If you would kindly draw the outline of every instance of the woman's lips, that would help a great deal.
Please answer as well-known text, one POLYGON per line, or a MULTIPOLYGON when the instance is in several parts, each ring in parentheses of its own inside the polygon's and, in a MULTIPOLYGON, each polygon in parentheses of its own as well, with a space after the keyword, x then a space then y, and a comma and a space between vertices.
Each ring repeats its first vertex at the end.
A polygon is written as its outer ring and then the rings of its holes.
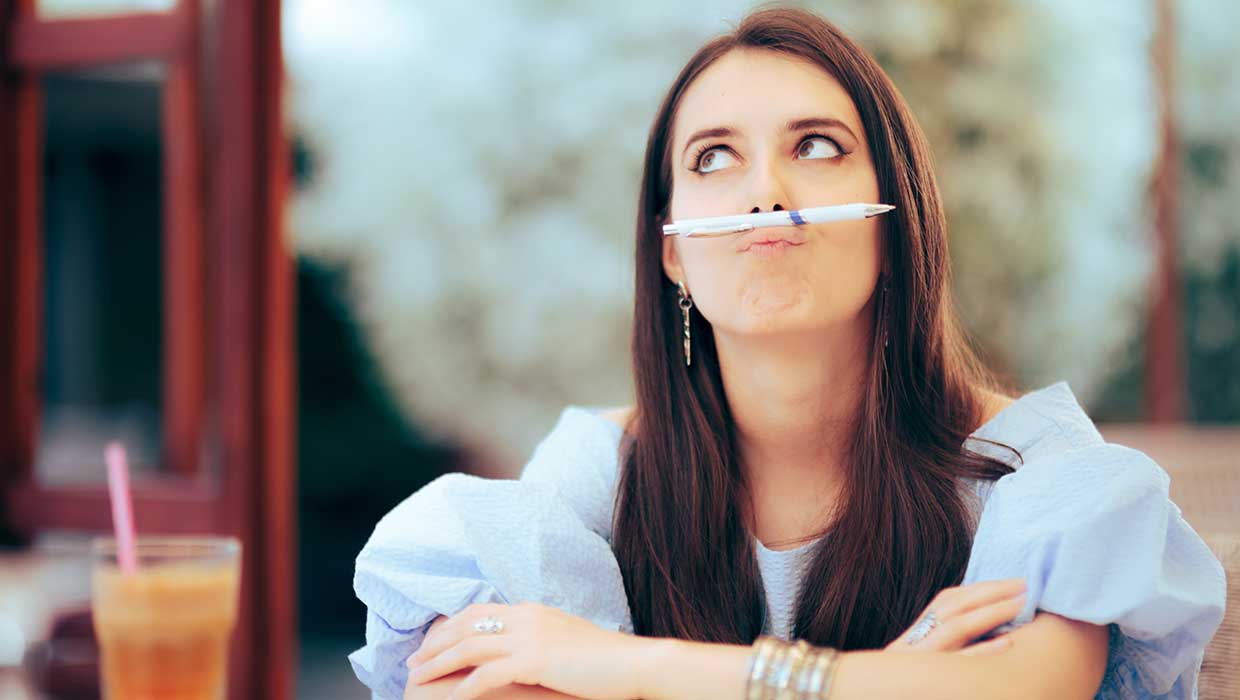
POLYGON ((752 253, 762 253, 780 251, 789 248, 796 247, 801 244, 796 244, 786 241, 773 241, 769 242, 761 242, 752 244, 746 251, 752 253))
POLYGON ((738 243, 737 252, 745 252, 763 254, 776 253, 802 245, 806 240, 804 234, 793 227, 780 227, 760 229, 745 234, 738 243))

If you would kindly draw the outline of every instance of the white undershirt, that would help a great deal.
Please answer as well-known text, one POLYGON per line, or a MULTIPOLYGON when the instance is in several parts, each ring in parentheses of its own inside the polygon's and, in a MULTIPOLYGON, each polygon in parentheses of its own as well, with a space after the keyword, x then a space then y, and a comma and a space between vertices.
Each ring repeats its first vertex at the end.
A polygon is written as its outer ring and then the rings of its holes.
POLYGON ((760 540, 754 538, 755 549, 766 595, 768 610, 763 632, 786 640, 790 639, 794 620, 796 599, 807 568, 813 558, 814 546, 820 542, 819 538, 790 550, 772 550, 763 545, 760 540))

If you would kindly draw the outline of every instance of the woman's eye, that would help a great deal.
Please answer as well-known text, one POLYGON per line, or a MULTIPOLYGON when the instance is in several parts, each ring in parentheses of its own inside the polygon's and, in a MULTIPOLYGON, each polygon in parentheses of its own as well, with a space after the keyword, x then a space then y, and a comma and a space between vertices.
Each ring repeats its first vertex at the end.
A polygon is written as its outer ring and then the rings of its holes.
POLYGON ((730 167, 732 161, 734 160, 730 154, 723 150, 718 148, 713 148, 704 153, 699 159, 697 169, 699 173, 712 172, 730 167))
POLYGON ((833 158, 843 155, 842 151, 827 137, 809 137, 801 143, 798 149, 798 156, 806 159, 833 158))

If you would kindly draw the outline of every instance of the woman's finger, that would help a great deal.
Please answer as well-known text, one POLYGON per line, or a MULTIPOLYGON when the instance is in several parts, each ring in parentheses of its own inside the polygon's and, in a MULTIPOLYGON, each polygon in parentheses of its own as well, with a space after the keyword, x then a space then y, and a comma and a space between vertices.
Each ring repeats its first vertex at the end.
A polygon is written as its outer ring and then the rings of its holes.
POLYGON ((959 651, 960 654, 968 656, 980 656, 1000 653, 1009 649, 1012 645, 1012 641, 1006 634, 992 639, 969 646, 959 651))
POLYGON ((1025 582, 1022 577, 973 583, 953 590, 952 595, 941 602, 930 606, 940 620, 946 620, 974 609, 1010 598, 1025 591, 1025 582))
POLYGON ((489 691, 513 683, 518 682, 521 674, 521 665, 519 660, 513 657, 507 657, 479 666, 455 687, 450 696, 451 700, 474 700, 489 691))
POLYGON ((428 632, 419 648, 407 661, 407 665, 412 666, 420 664, 474 632, 473 625, 479 620, 488 615, 499 615, 507 606, 500 604, 475 604, 466 608, 456 615, 450 617, 438 626, 428 632))
POLYGON ((427 632, 424 636, 423 641, 416 652, 406 659, 406 666, 410 668, 420 663, 427 655, 421 654, 422 650, 426 648, 426 642, 430 639, 431 635, 442 628, 450 618, 444 615, 438 615, 432 622, 427 632))
POLYGON ((1026 598, 1025 594, 1020 595, 988 604, 954 616, 945 620, 931 631, 924 641, 931 650, 953 650, 963 648, 968 642, 1011 620, 1018 615, 1024 606, 1026 598))
POLYGON ((510 654, 509 641, 501 636, 487 635, 467 639, 412 668, 409 678, 416 683, 424 683, 467 667, 476 666, 493 659, 510 654))

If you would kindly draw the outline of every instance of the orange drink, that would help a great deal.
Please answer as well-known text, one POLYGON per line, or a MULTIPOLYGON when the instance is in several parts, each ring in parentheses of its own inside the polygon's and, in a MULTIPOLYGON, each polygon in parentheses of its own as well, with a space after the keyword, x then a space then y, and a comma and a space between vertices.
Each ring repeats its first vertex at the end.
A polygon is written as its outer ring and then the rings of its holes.
POLYGON ((110 539, 96 540, 92 588, 93 621, 100 650, 103 696, 104 700, 222 700, 226 697, 229 642, 237 616, 240 564, 240 543, 232 538, 137 537, 138 570, 127 574, 117 567, 116 543, 110 539))

